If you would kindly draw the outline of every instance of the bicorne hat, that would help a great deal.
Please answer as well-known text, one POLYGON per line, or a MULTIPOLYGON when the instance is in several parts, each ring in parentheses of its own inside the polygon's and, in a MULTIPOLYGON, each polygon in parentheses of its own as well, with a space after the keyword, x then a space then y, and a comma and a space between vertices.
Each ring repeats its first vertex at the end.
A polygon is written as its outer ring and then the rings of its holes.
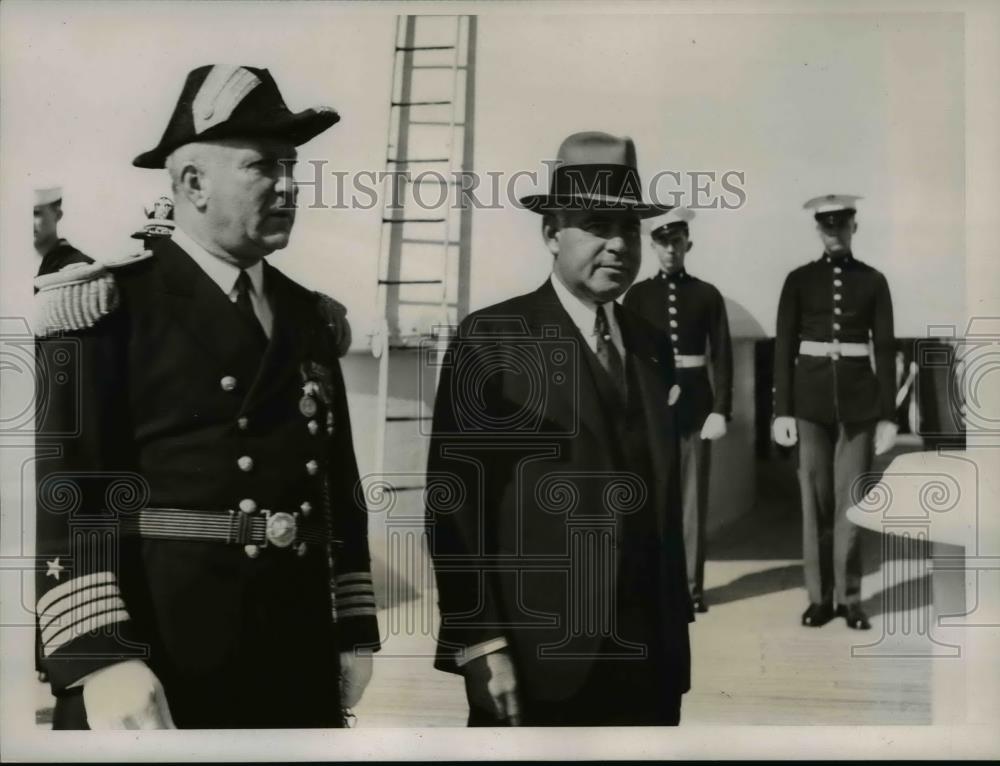
POLYGON ((297 146, 303 144, 339 121, 339 114, 330 107, 316 107, 293 113, 289 110, 268 70, 244 66, 206 65, 192 70, 187 77, 176 106, 159 144, 154 148, 137 156, 133 161, 133 166, 152 169, 163 168, 168 155, 179 147, 191 142, 231 138, 273 137, 289 139, 297 146))

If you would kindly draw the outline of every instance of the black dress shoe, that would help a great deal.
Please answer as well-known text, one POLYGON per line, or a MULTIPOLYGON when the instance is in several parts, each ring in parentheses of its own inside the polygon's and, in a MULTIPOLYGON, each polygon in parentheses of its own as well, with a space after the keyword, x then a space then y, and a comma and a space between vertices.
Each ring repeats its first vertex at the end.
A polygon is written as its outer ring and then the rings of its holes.
POLYGON ((857 630, 869 630, 871 626, 867 616, 858 604, 851 604, 847 605, 838 605, 835 615, 844 617, 849 628, 857 630))
POLYGON ((692 602, 694 611, 698 613, 705 613, 708 611, 708 607, 703 598, 701 597, 695 597, 692 602))
POLYGON ((824 625, 834 618, 834 610, 832 604, 826 603, 824 604, 810 604, 803 614, 801 620, 803 626, 812 627, 819 627, 824 625))

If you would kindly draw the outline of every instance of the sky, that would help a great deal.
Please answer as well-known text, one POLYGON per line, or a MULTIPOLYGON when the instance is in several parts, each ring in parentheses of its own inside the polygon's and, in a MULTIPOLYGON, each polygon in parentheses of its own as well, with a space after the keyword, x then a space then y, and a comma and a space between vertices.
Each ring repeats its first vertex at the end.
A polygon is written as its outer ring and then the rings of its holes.
MULTIPOLYGON (((633 137, 645 179, 663 171, 742 172, 747 201, 737 210, 703 210, 693 223, 689 271, 716 284, 729 302, 735 335, 772 335, 778 295, 786 272, 821 254, 813 222, 801 205, 809 197, 829 192, 862 194, 855 254, 887 274, 893 292, 898 335, 925 336, 928 324, 963 324, 965 199, 963 22, 953 14, 638 14, 620 15, 489 12, 479 16, 474 125, 474 169, 482 173, 540 169, 567 134, 590 128, 633 137)), ((134 169, 130 159, 158 142, 188 70, 205 63, 238 63, 270 68, 292 110, 323 103, 340 111, 342 123, 299 149, 301 158, 347 174, 384 170, 395 17, 389 9, 316 3, 51 3, 3 5, 0 73, 4 104, 0 125, 5 210, 27 209, 32 187, 61 182, 65 191, 63 235, 98 259, 116 258, 137 246, 128 236, 142 224, 143 208, 169 189, 165 172, 134 169)), ((273 263, 307 286, 327 292, 347 304, 359 349, 378 322, 375 299, 381 211, 377 209, 302 209, 289 248, 270 257, 273 263)), ((471 299, 473 309, 537 287, 551 268, 536 215, 510 206, 473 213, 471 299)), ((27 284, 36 263, 29 240, 3 247, 0 274, 27 284)), ((643 278, 657 268, 646 238, 643 278)))

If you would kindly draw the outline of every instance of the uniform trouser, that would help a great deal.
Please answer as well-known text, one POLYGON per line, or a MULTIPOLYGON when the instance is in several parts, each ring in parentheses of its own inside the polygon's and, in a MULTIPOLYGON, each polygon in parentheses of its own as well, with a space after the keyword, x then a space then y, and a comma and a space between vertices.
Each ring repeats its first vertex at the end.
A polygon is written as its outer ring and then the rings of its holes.
POLYGON ((696 429, 680 438, 680 468, 682 496, 684 542, 686 555, 688 585, 692 598, 700 598, 703 593, 706 546, 706 531, 711 453, 711 441, 700 438, 700 430, 696 429))
POLYGON ((805 581, 810 603, 847 605, 859 602, 862 571, 858 528, 847 519, 846 511, 867 489, 857 481, 870 470, 873 456, 874 423, 848 424, 823 424, 796 418, 798 434, 798 476, 802 501, 803 523, 803 561, 805 581))

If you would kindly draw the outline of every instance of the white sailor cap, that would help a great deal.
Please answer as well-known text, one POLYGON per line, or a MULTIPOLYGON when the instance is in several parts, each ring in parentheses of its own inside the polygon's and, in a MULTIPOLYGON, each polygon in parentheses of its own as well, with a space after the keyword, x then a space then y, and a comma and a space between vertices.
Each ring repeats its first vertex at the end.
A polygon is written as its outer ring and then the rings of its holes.
POLYGON ((856 212, 856 202, 864 197, 857 195, 827 194, 810 199, 803 204, 804 209, 813 211, 816 221, 831 221, 846 214, 852 214, 856 212))
POLYGON ((651 232, 651 236, 664 236, 669 233, 680 229, 684 231, 688 231, 688 224, 695 216, 695 212, 689 208, 683 207, 678 207, 671 210, 663 217, 658 225, 651 232))
POLYGON ((38 188, 34 189, 34 206, 39 206, 53 204, 61 201, 63 194, 61 186, 50 186, 52 187, 38 188))

